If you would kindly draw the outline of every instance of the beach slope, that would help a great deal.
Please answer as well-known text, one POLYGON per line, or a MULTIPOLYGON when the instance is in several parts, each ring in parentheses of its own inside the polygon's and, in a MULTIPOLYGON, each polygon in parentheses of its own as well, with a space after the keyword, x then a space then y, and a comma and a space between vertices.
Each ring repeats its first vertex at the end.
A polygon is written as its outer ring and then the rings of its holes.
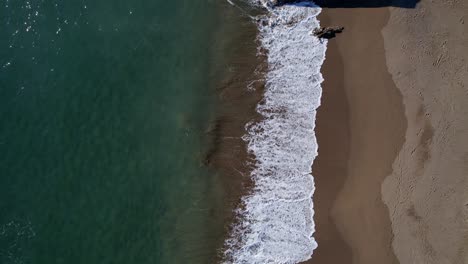
POLYGON ((468 139, 468 50, 467 4, 461 1, 438 3, 423 1, 412 8, 381 6, 363 6, 359 8, 324 8, 320 18, 321 26, 345 26, 344 33, 329 41, 326 60, 322 70, 324 75, 322 104, 318 111, 316 130, 320 154, 312 166, 317 188, 314 194, 317 247, 309 263, 467 263, 468 139))

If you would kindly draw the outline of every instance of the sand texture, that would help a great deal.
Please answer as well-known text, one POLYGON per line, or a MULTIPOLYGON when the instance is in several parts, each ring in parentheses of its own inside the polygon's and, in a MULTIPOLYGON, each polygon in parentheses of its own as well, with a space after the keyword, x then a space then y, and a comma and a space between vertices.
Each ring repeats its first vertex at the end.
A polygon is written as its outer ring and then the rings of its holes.
POLYGON ((316 183, 315 201, 317 231, 315 235, 319 246, 308 263, 455 263, 468 263, 468 196, 468 24, 464 23, 468 16, 468 3, 461 1, 422 1, 414 8, 385 7, 347 8, 324 8, 320 19, 322 26, 344 26, 346 31, 330 41, 323 70, 324 77, 322 105, 319 109, 316 128, 320 154, 312 167, 316 183))
POLYGON ((387 23, 389 16, 388 8, 361 8, 343 9, 325 8, 320 19, 322 26, 345 26, 345 31, 329 42, 327 57, 323 69, 324 78, 322 104, 318 111, 317 128, 319 155, 313 166, 313 172, 316 182, 316 191, 314 198, 316 209, 316 217, 318 247, 309 263, 398 263, 391 247, 392 236, 390 218, 386 207, 381 198, 381 185, 385 178, 392 173, 392 164, 404 141, 404 134, 406 123, 401 95, 395 86, 386 66, 383 38, 380 31, 387 23))
POLYGON ((467 223, 468 209, 468 56, 468 13, 468 3, 464 1, 421 1, 415 9, 404 9, 392 8, 389 23, 383 30, 388 68, 403 97, 408 124, 403 147, 393 165, 394 172, 385 180, 383 187, 384 201, 389 207, 394 237, 393 246, 395 254, 401 263, 423 263, 427 264, 468 263, 467 247, 468 243, 467 223))

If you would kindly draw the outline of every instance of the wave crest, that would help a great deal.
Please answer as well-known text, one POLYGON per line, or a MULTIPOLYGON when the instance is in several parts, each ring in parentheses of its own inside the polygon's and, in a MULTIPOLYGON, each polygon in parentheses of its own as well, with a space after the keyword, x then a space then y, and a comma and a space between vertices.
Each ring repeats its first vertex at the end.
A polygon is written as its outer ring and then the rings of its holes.
POLYGON ((234 228, 230 237, 226 242, 225 263, 296 263, 309 259, 317 245, 313 236, 315 229, 313 218, 314 214, 312 196, 315 188, 311 170, 312 164, 317 154, 318 149, 314 131, 315 125, 316 109, 320 106, 322 76, 320 70, 325 58, 326 42, 313 37, 311 31, 320 25, 317 17, 322 9, 310 2, 302 2, 271 8, 272 1, 260 1, 269 11, 268 15, 259 18, 260 43, 268 52, 267 58, 269 67, 267 74, 264 100, 258 105, 257 110, 263 117, 262 121, 247 125, 247 133, 244 138, 248 145, 248 150, 256 157, 256 163, 251 175, 255 183, 252 194, 243 198, 242 207, 238 210, 241 220, 234 228))

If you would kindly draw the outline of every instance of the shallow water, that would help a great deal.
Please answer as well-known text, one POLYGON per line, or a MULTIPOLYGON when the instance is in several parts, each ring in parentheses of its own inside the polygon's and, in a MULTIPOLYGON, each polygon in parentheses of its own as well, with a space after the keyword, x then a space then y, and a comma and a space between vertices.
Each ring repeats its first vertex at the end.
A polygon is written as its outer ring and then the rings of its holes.
POLYGON ((267 14, 258 18, 259 36, 260 44, 267 52, 268 70, 266 74, 266 81, 264 99, 257 107, 257 112, 263 116, 262 120, 247 125, 247 132, 244 138, 248 145, 248 150, 256 157, 255 168, 251 174, 255 187, 251 195, 245 196, 239 210, 240 223, 235 225, 231 236, 227 241, 228 248, 225 254, 228 263, 298 263, 309 259, 317 245, 313 235, 315 231, 313 203, 312 198, 315 188, 311 168, 318 151, 314 130, 315 124, 316 110, 319 106, 322 92, 321 85, 323 80, 320 69, 324 61, 327 41, 320 41, 310 33, 319 26, 318 15, 321 11, 319 7, 308 1, 295 3, 272 8, 270 0, 261 0, 267 10, 267 14))
POLYGON ((0 182, 0 263, 126 263, 211 263, 223 238, 223 192, 218 174, 202 166, 203 155, 210 140, 205 133, 217 107, 214 84, 212 51, 214 32, 221 32, 223 20, 216 11, 229 5, 224 1, 166 1, 160 0, 116 1, 0 0, 0 182))

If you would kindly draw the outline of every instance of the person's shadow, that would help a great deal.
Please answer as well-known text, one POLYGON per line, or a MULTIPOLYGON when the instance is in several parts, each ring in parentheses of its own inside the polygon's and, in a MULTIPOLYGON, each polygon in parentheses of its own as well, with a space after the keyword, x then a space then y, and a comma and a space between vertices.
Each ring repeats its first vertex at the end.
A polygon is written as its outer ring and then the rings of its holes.
POLYGON ((341 33, 343 32, 344 28, 345 27, 323 27, 321 28, 316 28, 312 33, 320 39, 330 39, 336 37, 336 34, 341 33))

